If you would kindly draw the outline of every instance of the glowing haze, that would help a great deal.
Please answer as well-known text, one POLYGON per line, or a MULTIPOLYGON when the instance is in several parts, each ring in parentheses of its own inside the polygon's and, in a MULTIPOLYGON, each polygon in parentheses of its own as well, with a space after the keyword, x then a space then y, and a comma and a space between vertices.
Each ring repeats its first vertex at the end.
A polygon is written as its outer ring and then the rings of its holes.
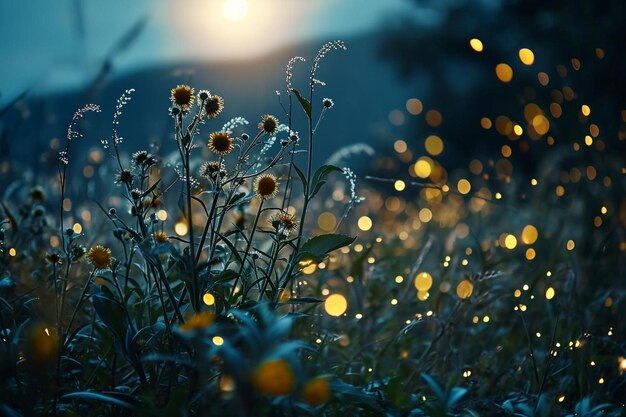
POLYGON ((372 29, 388 14, 412 10, 410 3, 405 0, 193 0, 178 1, 150 0, 110 0, 106 2, 94 2, 82 0, 31 0, 27 2, 0 1, 0 37, 6 41, 0 44, 0 102, 5 102, 28 87, 35 88, 39 91, 80 86, 85 78, 97 71, 114 46, 140 18, 146 17, 146 24, 138 39, 127 49, 115 55, 114 68, 120 71, 157 64, 198 60, 244 59, 257 57, 284 46, 315 39, 320 41, 347 37, 372 29))

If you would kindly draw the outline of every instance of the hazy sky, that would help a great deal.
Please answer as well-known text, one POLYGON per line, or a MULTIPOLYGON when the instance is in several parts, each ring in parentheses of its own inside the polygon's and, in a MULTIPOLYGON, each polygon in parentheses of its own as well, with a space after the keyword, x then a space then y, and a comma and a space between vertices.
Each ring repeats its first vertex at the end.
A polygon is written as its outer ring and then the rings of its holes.
POLYGON ((263 54, 273 49, 307 39, 332 39, 369 30, 381 23, 386 16, 404 11, 412 11, 407 0, 201 0, 169 1, 147 0, 112 0, 102 1, 80 0, 39 0, 17 1, 2 0, 0 4, 0 104, 30 86, 43 90, 79 86, 85 74, 92 74, 112 47, 129 28, 143 16, 147 18, 147 24, 139 39, 126 51, 115 58, 115 69, 121 71, 156 63, 198 59, 234 59, 263 54))

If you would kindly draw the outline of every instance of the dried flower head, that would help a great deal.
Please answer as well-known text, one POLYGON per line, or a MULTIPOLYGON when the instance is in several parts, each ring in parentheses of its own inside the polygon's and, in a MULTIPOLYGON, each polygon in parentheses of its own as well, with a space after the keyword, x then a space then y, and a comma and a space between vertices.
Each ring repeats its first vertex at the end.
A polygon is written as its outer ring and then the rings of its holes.
POLYGON ((164 243, 168 241, 168 237, 167 234, 163 231, 161 230, 159 230, 155 232, 153 236, 156 242, 160 243, 164 243))
POLYGON ((255 179, 254 189, 257 196, 264 200, 270 199, 274 197, 278 192, 278 182, 275 176, 271 174, 262 174, 255 179))
POLYGON ((277 232, 285 236, 289 236, 292 232, 296 230, 298 225, 295 215, 291 215, 284 211, 280 211, 279 213, 273 216, 270 220, 270 222, 277 232))
POLYGON ((58 264, 58 265, 62 264, 62 259, 61 255, 57 252, 51 252, 46 255, 46 259, 49 263, 54 264, 58 264))
POLYGON ((147 151, 143 150, 142 151, 138 151, 133 154, 132 157, 134 164, 138 166, 144 165, 149 159, 151 157, 147 151))
POLYGON ((324 107, 328 109, 332 108, 334 105, 334 103, 332 99, 328 98, 324 98, 322 102, 324 107))
POLYGON ((215 179, 223 177, 226 173, 225 166, 223 162, 213 161, 207 161, 201 165, 199 172, 200 175, 209 179, 215 179))
POLYGON ((119 184, 124 184, 131 185, 133 181, 133 177, 134 177, 131 171, 127 170, 122 170, 117 173, 115 182, 119 184))
POLYGON ((224 101, 222 97, 218 95, 210 95, 208 99, 205 104, 205 108, 206 114, 209 119, 217 117, 223 110, 224 106, 224 101))
POLYGON ((201 90, 198 94, 198 98, 200 101, 204 101, 208 99, 210 96, 210 94, 208 90, 201 90))
POLYGON ((266 134, 271 135, 275 134, 278 128, 279 122, 277 118, 271 115, 264 115, 261 122, 259 123, 258 128, 262 130, 262 132, 266 134))
POLYGON ((97 245, 88 250, 87 256, 89 260, 96 269, 105 269, 110 267, 112 260, 111 254, 111 250, 101 245, 97 245))
POLYGON ((187 85, 179 85, 171 90, 171 99, 172 103, 180 107, 180 109, 184 111, 188 111, 193 104, 195 99, 194 93, 194 89, 187 85))
POLYGON ((209 149, 214 153, 218 155, 223 157, 227 155, 232 151, 234 147, 233 142, 233 138, 226 132, 215 132, 210 134, 208 144, 209 149))
POLYGON ((143 193, 140 189, 136 188, 130 191, 131 198, 134 200, 138 200, 142 197, 143 193))
POLYGON ((44 189, 40 186, 34 186, 29 192, 29 197, 34 201, 36 201, 41 202, 45 200, 45 194, 44 189))
POLYGON ((146 168, 156 164, 157 162, 156 158, 145 150, 140 151, 136 152, 132 155, 132 159, 135 166, 146 167, 146 168))

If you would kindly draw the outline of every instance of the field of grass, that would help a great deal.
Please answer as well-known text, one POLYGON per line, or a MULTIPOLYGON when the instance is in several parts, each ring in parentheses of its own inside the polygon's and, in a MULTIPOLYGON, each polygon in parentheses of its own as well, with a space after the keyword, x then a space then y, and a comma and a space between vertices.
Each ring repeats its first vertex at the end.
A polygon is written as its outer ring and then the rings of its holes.
MULTIPOLYGON (((81 121, 104 116, 93 103, 78 110, 69 124, 66 139, 52 146, 58 155, 58 172, 44 183, 33 183, 5 162, 0 230, 0 416, 202 416, 206 415, 537 416, 623 416, 626 393, 626 297, 626 163, 614 144, 625 133, 603 132, 583 98, 546 92, 547 101, 527 99, 516 114, 478 120, 486 131, 508 141, 489 156, 448 168, 438 161, 446 145, 438 135, 429 135, 419 148, 400 139, 388 145, 393 156, 380 156, 366 143, 338 150, 324 166, 313 166, 317 127, 333 114, 334 101, 323 96, 333 90, 314 77, 326 54, 343 52, 343 42, 327 42, 315 57, 291 59, 276 108, 260 112, 258 120, 220 118, 229 98, 181 84, 170 91, 173 155, 162 154, 158 148, 128 149, 122 136, 125 106, 132 106, 133 89, 126 90, 117 103, 110 137, 79 166, 86 157, 72 152, 76 141, 100 140, 81 136, 81 121), (354 175, 347 160, 357 154, 399 168, 383 177, 354 175), (309 64, 309 85, 292 86, 292 71, 302 71, 309 64), (306 124, 295 126, 295 113, 306 115, 306 124), (83 198, 91 188, 99 198, 83 198)), ((410 114, 420 114, 414 101, 406 104, 410 114)))

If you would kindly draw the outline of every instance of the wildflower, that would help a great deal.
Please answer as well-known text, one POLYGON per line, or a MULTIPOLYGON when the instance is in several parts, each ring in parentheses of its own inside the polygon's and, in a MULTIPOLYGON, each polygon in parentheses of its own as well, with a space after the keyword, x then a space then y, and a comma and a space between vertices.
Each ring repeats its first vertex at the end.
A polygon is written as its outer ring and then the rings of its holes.
POLYGON ((163 231, 161 230, 159 230, 155 232, 153 236, 156 242, 160 243, 164 243, 168 241, 168 237, 167 234, 163 231))
POLYGON ((132 156, 133 162, 136 166, 140 166, 147 167, 154 165, 157 162, 155 157, 148 153, 147 151, 143 150, 144 151, 139 151, 134 153, 132 156))
POLYGON ((211 95, 205 104, 205 109, 207 116, 209 119, 217 117, 223 110, 224 106, 224 101, 222 97, 217 95, 211 95))
POLYGON ((28 195, 33 201, 37 201, 42 202, 45 198, 45 194, 44 189, 40 186, 35 186, 30 190, 28 195))
POLYGON ((97 245, 93 247, 88 251, 87 256, 89 260, 93 265, 97 269, 105 269, 109 268, 112 262, 111 250, 101 245, 97 245))
POLYGON ((122 170, 117 173, 115 182, 119 184, 122 184, 131 185, 133 181, 134 177, 131 171, 127 170, 122 170))
POLYGON ((169 108, 168 111, 172 117, 175 117, 179 115, 181 111, 181 109, 180 108, 176 106, 173 106, 169 108))
POLYGON ((179 330, 185 332, 189 332, 197 330, 202 330, 210 326, 214 321, 214 314, 207 312, 198 312, 193 315, 187 319, 187 321, 179 326, 179 330))
POLYGON ((334 105, 334 103, 332 99, 328 98, 324 98, 322 102, 324 107, 328 109, 332 108, 334 105))
POLYGON ((139 189, 135 188, 130 191, 131 198, 134 200, 139 200, 142 196, 143 192, 139 189))
POLYGON ((278 192, 278 184, 277 180, 275 176, 271 174, 264 174, 257 177, 255 181, 254 188, 255 192, 257 196, 264 200, 270 199, 274 197, 278 192))
POLYGON ((271 135, 275 134, 278 128, 279 123, 277 118, 271 115, 264 115, 261 122, 259 123, 258 128, 262 130, 262 132, 266 134, 271 135))
POLYGON ((209 139, 208 146, 211 151, 216 154, 222 157, 226 156, 234 149, 233 140, 227 132, 215 132, 210 134, 209 139))
POLYGON ((226 173, 225 166, 223 162, 213 161, 207 161, 200 166, 199 173, 200 175, 209 179, 216 179, 219 177, 223 177, 226 173))
POLYGON ((193 104, 195 98, 194 93, 194 89, 187 85, 179 85, 171 90, 171 99, 172 103, 180 107, 181 111, 188 111, 193 104))
POLYGON ((328 377, 317 377, 312 379, 306 383, 301 392, 301 395, 304 401, 309 405, 314 407, 325 402, 329 399, 331 395, 331 391, 328 377))
POLYGON ((204 101, 208 99, 210 95, 209 91, 205 90, 201 90, 198 95, 198 99, 201 101, 204 101))
POLYGON ((291 298, 291 292, 290 290, 285 288, 280 293, 279 298, 279 302, 282 303, 287 303, 291 298))
POLYGON ((80 261, 87 251, 85 247, 83 246, 73 246, 71 250, 71 257, 72 261, 76 261, 74 262, 80 261))
POLYGON ((54 265, 55 264, 61 265, 62 263, 62 259, 59 253, 57 252, 51 252, 53 253, 48 253, 46 256, 46 260, 50 263, 54 265))
POLYGON ((295 215, 291 215, 287 212, 281 211, 270 219, 270 222, 275 229, 281 234, 288 236, 293 231, 297 228, 298 224, 295 215))
POLYGON ((268 360, 262 363, 255 371, 252 377, 252 385, 261 393, 268 396, 280 396, 289 394, 293 389, 295 385, 295 376, 289 364, 283 359, 276 359, 274 360, 268 360))
POLYGON ((248 140, 249 139, 249 135, 247 133, 243 133, 241 136, 241 138, 244 142, 248 140))

